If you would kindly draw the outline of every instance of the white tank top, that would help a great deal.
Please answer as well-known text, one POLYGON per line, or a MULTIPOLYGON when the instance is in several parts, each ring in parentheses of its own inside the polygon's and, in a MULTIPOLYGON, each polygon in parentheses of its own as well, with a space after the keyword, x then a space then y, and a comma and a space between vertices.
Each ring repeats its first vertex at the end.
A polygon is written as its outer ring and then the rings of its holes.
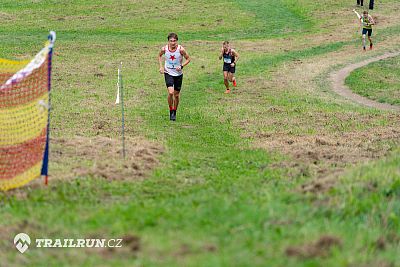
POLYGON ((172 76, 179 76, 183 74, 182 70, 178 71, 177 72, 176 67, 181 66, 182 64, 181 46, 179 44, 177 48, 174 52, 169 51, 168 45, 166 45, 165 48, 165 72, 172 76))

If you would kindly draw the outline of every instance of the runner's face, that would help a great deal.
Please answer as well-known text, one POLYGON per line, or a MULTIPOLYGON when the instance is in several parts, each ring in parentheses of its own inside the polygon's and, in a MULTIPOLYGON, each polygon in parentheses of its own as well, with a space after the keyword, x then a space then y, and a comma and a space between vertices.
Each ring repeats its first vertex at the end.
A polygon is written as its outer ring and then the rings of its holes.
POLYGON ((225 52, 229 50, 230 46, 229 44, 224 44, 223 47, 225 52))
POLYGON ((170 48, 175 49, 177 45, 177 40, 174 38, 170 38, 168 41, 170 48))

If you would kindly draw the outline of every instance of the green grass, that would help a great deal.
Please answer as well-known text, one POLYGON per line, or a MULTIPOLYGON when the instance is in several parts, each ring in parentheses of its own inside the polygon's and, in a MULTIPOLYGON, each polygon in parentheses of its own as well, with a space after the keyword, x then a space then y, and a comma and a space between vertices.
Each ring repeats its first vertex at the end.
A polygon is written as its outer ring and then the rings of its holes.
POLYGON ((394 105, 400 105, 400 57, 396 57, 394 58, 372 63, 362 68, 353 71, 346 79, 346 84, 356 93, 382 103, 388 103, 394 105))
MULTIPOLYGON (((284 154, 253 148, 252 138, 242 138, 243 134, 266 133, 315 136, 320 132, 339 134, 390 126, 395 119, 381 112, 339 103, 329 94, 321 96, 293 90, 289 85, 266 89, 262 82, 271 80, 271 73, 281 71, 281 67, 296 60, 316 60, 320 57, 356 44, 359 40, 330 41, 313 46, 273 52, 245 50, 241 46, 250 41, 255 43, 294 36, 300 41, 323 31, 319 26, 332 20, 329 13, 347 9, 347 1, 328 2, 275 0, 270 3, 262 1, 184 1, 169 14, 170 3, 155 1, 126 1, 120 4, 108 1, 3 1, 0 12, 10 15, 1 30, 0 56, 10 58, 31 57, 41 46, 48 29, 56 29, 58 36, 55 49, 52 102, 52 138, 115 136, 119 125, 119 108, 113 105, 115 98, 116 68, 122 59, 126 99, 126 121, 128 136, 143 136, 164 146, 165 150, 156 169, 143 181, 109 181, 98 177, 80 176, 72 180, 51 180, 48 188, 26 189, 26 197, 21 198, 9 193, 0 193, 0 229, 8 229, 1 236, 0 245, 1 265, 11 266, 29 263, 33 266, 217 266, 351 266, 389 264, 398 265, 399 236, 398 173, 399 159, 398 142, 386 143, 384 139, 378 144, 390 147, 393 151, 387 158, 349 169, 329 191, 319 194, 304 194, 298 188, 316 178, 311 166, 293 166, 286 163, 295 160, 284 154), (194 61, 186 68, 178 119, 173 125, 169 121, 163 77, 157 73, 156 56, 169 31, 176 31, 194 61), (69 249, 31 249, 21 256, 10 243, 16 233, 24 231, 32 237, 75 238, 93 237, 115 238, 131 235, 140 237, 140 250, 131 252, 128 243, 122 250, 108 251, 69 249), (224 39, 232 39, 242 57, 238 68, 239 94, 224 96, 218 51, 224 39), (325 256, 309 257, 288 257, 285 251, 289 246, 306 247, 324 235, 332 235, 340 239, 341 246, 334 246, 325 256), (251 87, 240 88, 247 78, 257 80, 251 87), (385 250, 377 249, 376 240, 385 238, 385 250), (96 121, 105 121, 105 127, 100 131, 94 127, 96 121), (283 112, 270 114, 270 106, 279 108, 283 112), (324 114, 326 119, 322 122, 312 114, 324 114), (242 128, 242 121, 249 123, 242 128)), ((387 39, 399 26, 395 25, 381 31, 380 41, 387 39)), ((68 164, 58 162, 57 168, 69 173, 68 164)), ((326 90, 326 80, 320 76, 320 91, 326 90)), ((397 1, 385 1, 394 5, 397 1)))

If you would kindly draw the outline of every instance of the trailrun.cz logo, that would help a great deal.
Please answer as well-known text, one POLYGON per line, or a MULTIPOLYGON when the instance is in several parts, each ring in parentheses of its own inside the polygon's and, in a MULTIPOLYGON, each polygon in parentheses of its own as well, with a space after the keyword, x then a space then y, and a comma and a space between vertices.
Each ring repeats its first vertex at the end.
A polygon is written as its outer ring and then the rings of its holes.
MULTIPOLYGON (((118 248, 122 247, 122 243, 123 239, 68 239, 60 239, 36 238, 34 244, 36 248, 102 248, 107 247, 114 248, 118 248)), ((26 252, 29 247, 31 243, 31 239, 26 233, 20 233, 15 236, 14 241, 15 246, 18 251, 22 253, 26 252)))
POLYGON ((14 239, 14 243, 16 247, 19 252, 24 253, 28 248, 31 242, 30 238, 27 234, 23 233, 20 233, 16 235, 14 239))

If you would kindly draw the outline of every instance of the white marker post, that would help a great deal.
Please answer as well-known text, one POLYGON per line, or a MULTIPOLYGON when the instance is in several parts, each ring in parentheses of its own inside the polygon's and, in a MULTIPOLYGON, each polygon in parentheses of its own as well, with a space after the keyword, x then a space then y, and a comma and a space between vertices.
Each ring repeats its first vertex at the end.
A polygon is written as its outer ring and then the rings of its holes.
POLYGON ((124 108, 123 94, 123 90, 122 71, 122 61, 118 70, 117 92, 117 96, 115 104, 119 104, 121 102, 121 123, 122 143, 122 150, 123 158, 125 159, 126 154, 125 147, 124 128, 125 128, 124 108))
MULTIPOLYGON (((120 93, 120 68, 118 68, 118 73, 117 88, 117 95, 116 99, 115 104, 119 104, 120 102, 120 95, 119 97, 120 93)), ((121 64, 122 66, 122 61, 121 64)))

